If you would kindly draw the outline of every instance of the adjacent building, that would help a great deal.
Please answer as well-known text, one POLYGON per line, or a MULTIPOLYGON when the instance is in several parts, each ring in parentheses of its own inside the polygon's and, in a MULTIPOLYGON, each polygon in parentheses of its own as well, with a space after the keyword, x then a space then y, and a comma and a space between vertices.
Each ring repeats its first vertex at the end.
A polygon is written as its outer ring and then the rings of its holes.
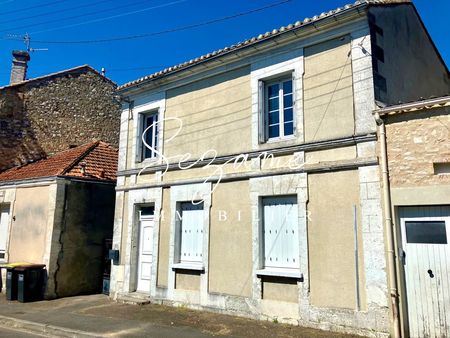
POLYGON ((87 293, 100 293, 102 289, 103 274, 105 270, 105 260, 107 243, 112 239, 115 198, 115 189, 117 165, 117 149, 104 142, 94 141, 56 154, 48 158, 26 165, 13 168, 0 173, 0 263, 26 262, 46 265, 47 274, 45 292, 45 298, 70 296, 87 293))
POLYGON ((0 88, 0 171, 16 166, 26 164, 52 155, 56 153, 67 149, 71 146, 77 146, 100 139, 118 148, 120 106, 113 98, 117 85, 88 65, 80 66, 31 79, 27 79, 26 74, 30 57, 28 53, 23 51, 13 51, 13 58, 10 84, 0 88))
POLYGON ((395 241, 399 259, 397 260, 398 284, 403 323, 406 330, 410 337, 450 337, 450 147, 450 96, 446 96, 385 107, 374 112, 382 131, 380 141, 385 143, 385 150, 382 154, 385 158, 389 174, 390 194, 395 241))
MULTIPOLYGON (((119 255, 112 268, 111 289, 113 298, 125 300, 150 299, 170 304, 209 309, 256 318, 283 321, 301 325, 373 336, 398 336, 408 330, 404 314, 400 314, 395 259, 386 237, 391 229, 384 205, 385 188, 376 122, 372 112, 379 107, 426 97, 447 95, 450 90, 449 73, 412 3, 408 1, 359 1, 353 4, 297 22, 131 82, 118 88, 123 100, 121 123, 113 247, 119 255)), ((414 171, 414 154, 399 153, 407 158, 414 171)), ((433 181, 439 179, 433 174, 425 174, 433 181)), ((434 170, 447 170, 441 163, 434 170)), ((397 180, 408 179, 402 173, 397 180)))

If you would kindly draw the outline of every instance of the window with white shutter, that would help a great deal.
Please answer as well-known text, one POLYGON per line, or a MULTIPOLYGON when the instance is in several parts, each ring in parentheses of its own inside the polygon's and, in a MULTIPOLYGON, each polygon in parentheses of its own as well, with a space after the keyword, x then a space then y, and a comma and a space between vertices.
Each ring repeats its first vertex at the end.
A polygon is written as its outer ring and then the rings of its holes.
POLYGON ((298 209, 296 197, 292 196, 285 196, 283 197, 267 197, 262 199, 263 215, 263 238, 264 242, 263 249, 263 255, 264 269, 268 268, 281 269, 299 269, 299 243, 298 220, 298 209))
POLYGON ((193 264, 201 264, 203 260, 202 254, 203 242, 203 230, 204 220, 203 203, 195 205, 190 202, 180 204, 180 215, 181 219, 180 226, 180 263, 193 264))
POLYGON ((9 205, 0 205, 0 260, 2 260, 5 258, 6 252, 7 236, 9 220, 9 205))

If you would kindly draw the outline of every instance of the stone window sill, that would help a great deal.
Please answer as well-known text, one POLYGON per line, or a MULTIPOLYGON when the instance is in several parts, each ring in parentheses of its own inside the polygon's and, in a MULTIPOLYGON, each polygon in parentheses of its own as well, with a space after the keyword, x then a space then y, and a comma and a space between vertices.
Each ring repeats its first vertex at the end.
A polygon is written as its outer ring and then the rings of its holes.
POLYGON ((291 269, 274 269, 266 268, 268 269, 264 269, 258 270, 255 272, 258 277, 262 276, 277 277, 283 277, 288 278, 299 279, 303 280, 303 272, 302 274, 299 270, 291 269))
POLYGON ((203 265, 204 264, 188 263, 177 263, 172 265, 172 269, 175 270, 191 270, 204 272, 205 268, 203 265))

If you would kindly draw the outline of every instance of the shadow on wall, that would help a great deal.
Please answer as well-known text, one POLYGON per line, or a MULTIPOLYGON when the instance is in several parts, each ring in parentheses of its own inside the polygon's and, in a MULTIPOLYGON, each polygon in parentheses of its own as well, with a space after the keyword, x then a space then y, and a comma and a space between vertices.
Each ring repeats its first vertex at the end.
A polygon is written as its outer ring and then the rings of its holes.
POLYGON ((31 125, 24 102, 23 94, 15 89, 4 88, 0 93, 0 171, 19 165, 24 164, 46 157, 46 154, 38 142, 35 134, 31 127, 31 125))

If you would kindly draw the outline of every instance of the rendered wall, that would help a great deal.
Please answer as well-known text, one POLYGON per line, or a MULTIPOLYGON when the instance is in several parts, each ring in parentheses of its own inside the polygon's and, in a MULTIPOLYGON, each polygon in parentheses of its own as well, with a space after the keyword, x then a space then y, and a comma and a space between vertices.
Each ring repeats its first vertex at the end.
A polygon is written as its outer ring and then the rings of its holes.
MULTIPOLYGON (((309 266, 310 272, 311 304, 320 307, 331 307, 356 309, 355 285, 356 275, 355 271, 354 236, 353 205, 357 206, 358 214, 360 209, 359 192, 359 179, 357 171, 342 171, 338 172, 308 175, 309 189, 308 220, 309 266)), ((359 269, 361 297, 364 303, 365 286, 364 279, 364 261, 362 251, 361 224, 358 216, 359 250, 359 269)))
MULTIPOLYGON (((205 79, 174 89, 167 91, 165 118, 176 117, 182 119, 183 125, 180 134, 165 147, 165 156, 182 155, 186 153, 192 154, 193 158, 197 158, 208 149, 214 149, 221 155, 236 153, 251 149, 251 100, 249 68, 245 67, 237 70, 230 71, 224 74, 205 79)), ((167 138, 175 133, 178 124, 173 121, 167 121, 163 130, 167 138)))
MULTIPOLYGON (((66 195, 65 212, 61 229, 61 235, 60 239, 61 249, 58 258, 58 267, 55 273, 56 283, 56 293, 58 297, 62 297, 88 293, 99 293, 102 289, 102 281, 104 265, 104 252, 103 248, 104 240, 112 238, 115 200, 115 192, 113 184, 99 184, 76 182, 66 182, 66 195)), ((59 199, 65 196, 58 196, 59 199)))
POLYGON ((175 289, 187 290, 198 291, 200 290, 200 272, 194 271, 182 270, 178 270, 175 275, 175 289))
POLYGON ((350 39, 349 35, 341 38, 328 41, 309 47, 305 48, 304 53, 305 56, 304 61, 305 66, 304 81, 304 121, 305 141, 308 142, 324 139, 330 139, 354 134, 353 94, 350 39))
POLYGON ((248 181, 238 181, 230 183, 221 183, 216 186, 212 198, 210 234, 209 271, 209 292, 227 294, 239 296, 251 297, 252 287, 252 215, 250 201, 250 194, 248 181), (235 195, 239 193, 239 198, 235 195))
POLYGON ((169 261, 169 252, 170 230, 171 217, 170 202, 170 189, 166 187, 163 191, 163 197, 159 227, 158 259, 157 280, 157 286, 167 288, 168 284, 168 271, 170 262, 169 261))
POLYGON ((43 187, 18 188, 16 191, 16 197, 14 205, 13 217, 15 217, 11 224, 9 251, 9 262, 28 262, 32 263, 43 264, 44 256, 46 249, 46 238, 47 232, 52 230, 47 228, 47 223, 49 199, 49 186, 41 186, 43 187))
POLYGON ((296 280, 286 279, 287 278, 268 277, 264 277, 262 283, 262 299, 267 300, 283 301, 288 302, 297 303, 299 299, 299 288, 296 280))

